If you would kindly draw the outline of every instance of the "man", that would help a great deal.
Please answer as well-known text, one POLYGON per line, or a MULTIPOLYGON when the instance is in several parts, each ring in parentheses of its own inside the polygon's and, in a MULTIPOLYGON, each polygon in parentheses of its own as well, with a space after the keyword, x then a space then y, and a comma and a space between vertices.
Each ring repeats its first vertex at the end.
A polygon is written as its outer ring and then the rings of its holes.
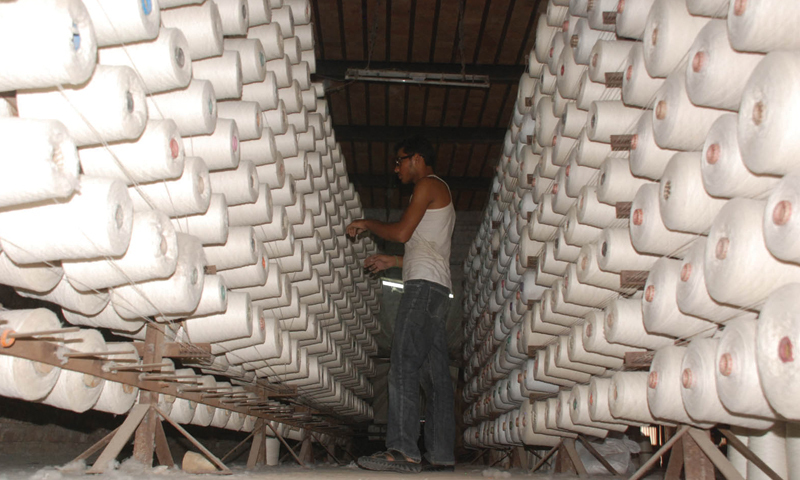
POLYGON ((435 152, 430 142, 423 138, 415 137, 402 141, 396 148, 395 172, 403 184, 414 183, 414 189, 410 202, 398 222, 386 223, 374 220, 356 220, 347 227, 347 234, 354 237, 366 230, 386 240, 405 243, 405 256, 374 255, 365 259, 364 266, 373 273, 392 267, 403 267, 404 291, 398 309, 394 331, 389 378, 389 408, 386 443, 387 451, 360 458, 357 462, 362 468, 403 472, 418 472, 423 469, 417 441, 419 436, 419 388, 421 380, 426 391, 427 405, 425 428, 426 470, 452 470, 454 463, 455 424, 454 413, 454 397, 449 369, 445 323, 449 307, 451 284, 449 261, 455 213, 448 185, 433 174, 435 152))

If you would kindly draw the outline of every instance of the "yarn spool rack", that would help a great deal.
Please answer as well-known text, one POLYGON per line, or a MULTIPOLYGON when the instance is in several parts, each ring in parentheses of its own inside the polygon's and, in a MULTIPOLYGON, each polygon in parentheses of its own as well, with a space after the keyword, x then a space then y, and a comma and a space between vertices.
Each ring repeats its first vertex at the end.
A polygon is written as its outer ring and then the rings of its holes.
MULTIPOLYGON (((202 359, 211 357, 211 344, 198 343, 188 344, 165 341, 164 333, 153 325, 148 325, 144 342, 134 342, 143 363, 127 365, 115 363, 102 353, 78 352, 58 343, 58 335, 79 331, 77 327, 36 332, 16 333, 0 325, 0 355, 8 355, 57 367, 136 387, 140 390, 138 401, 119 426, 76 458, 85 462, 99 452, 98 457, 87 473, 103 473, 133 437, 133 458, 145 465, 153 465, 154 455, 159 464, 172 467, 174 463, 167 441, 163 426, 165 420, 191 442, 217 469, 216 474, 233 474, 222 462, 251 440, 247 469, 266 463, 265 439, 267 435, 277 437, 299 465, 306 467, 311 458, 311 440, 319 433, 347 435, 350 430, 333 417, 333 412, 322 412, 300 405, 277 404, 273 401, 278 398, 289 399, 296 397, 296 387, 284 387, 260 381, 254 384, 242 384, 245 395, 212 391, 200 386, 188 386, 173 374, 160 372, 165 358, 184 359, 202 359), (159 394, 168 395, 258 418, 253 431, 221 459, 216 457, 180 425, 157 407, 159 394), (301 441, 300 456, 291 448, 284 437, 271 425, 270 420, 305 429, 306 434, 301 441)), ((319 442, 329 456, 341 463, 323 443, 319 442)))

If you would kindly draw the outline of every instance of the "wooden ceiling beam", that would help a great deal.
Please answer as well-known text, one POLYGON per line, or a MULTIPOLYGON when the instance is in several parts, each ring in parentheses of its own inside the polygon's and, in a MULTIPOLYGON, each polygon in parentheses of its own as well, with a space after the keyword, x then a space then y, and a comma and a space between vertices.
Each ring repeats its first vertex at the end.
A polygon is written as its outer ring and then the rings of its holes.
MULTIPOLYGON (((526 69, 526 65, 496 65, 466 64, 465 69, 466 75, 488 75, 492 84, 517 84, 521 75, 526 69)), ((419 72, 439 74, 443 73, 450 74, 461 74, 461 67, 460 63, 414 63, 392 62, 381 62, 371 61, 369 67, 373 70, 393 70, 409 72, 419 72)), ((344 81, 346 70, 351 69, 364 69, 367 62, 361 61, 317 60, 316 65, 316 76, 321 79, 327 78, 344 81)))
POLYGON ((415 135, 421 135, 436 143, 499 143, 503 142, 507 128, 489 128, 429 127, 417 127, 407 126, 403 127, 338 125, 334 127, 336 138, 339 141, 372 142, 396 142, 415 135))
MULTIPOLYGON (((379 188, 397 188, 401 186, 398 179, 393 175, 378 175, 359 174, 355 175, 349 175, 350 182, 356 187, 379 188)), ((441 177, 453 191, 487 191, 491 188, 492 182, 492 178, 474 177, 441 177)))

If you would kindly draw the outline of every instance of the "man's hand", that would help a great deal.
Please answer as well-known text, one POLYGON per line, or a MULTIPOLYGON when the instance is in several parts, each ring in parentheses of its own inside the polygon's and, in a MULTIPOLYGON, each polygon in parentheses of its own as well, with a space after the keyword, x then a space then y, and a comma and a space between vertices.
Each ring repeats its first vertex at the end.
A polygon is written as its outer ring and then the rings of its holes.
POLYGON ((373 274, 389 268, 395 267, 398 263, 398 259, 392 255, 377 254, 367 257, 364 261, 364 266, 369 272, 373 274))
POLYGON ((366 225, 366 221, 362 219, 363 220, 356 220, 354 221, 346 227, 346 231, 347 235, 354 239, 360 234, 365 231, 367 231, 366 225))

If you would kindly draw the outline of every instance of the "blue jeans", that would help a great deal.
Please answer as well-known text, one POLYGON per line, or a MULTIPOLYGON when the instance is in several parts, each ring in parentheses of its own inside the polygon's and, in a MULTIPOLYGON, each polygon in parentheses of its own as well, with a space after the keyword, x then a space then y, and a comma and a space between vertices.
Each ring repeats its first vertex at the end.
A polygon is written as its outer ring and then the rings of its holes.
POLYGON ((424 280, 411 280, 404 283, 404 291, 398 309, 394 330, 389 377, 389 406, 386 445, 388 449, 399 451, 411 460, 420 461, 421 457, 417 443, 420 428, 419 407, 419 388, 421 383, 426 393, 427 404, 425 427, 425 445, 429 462, 439 465, 454 465, 455 428, 454 397, 449 367, 446 332, 446 321, 450 303, 448 287, 424 280))

